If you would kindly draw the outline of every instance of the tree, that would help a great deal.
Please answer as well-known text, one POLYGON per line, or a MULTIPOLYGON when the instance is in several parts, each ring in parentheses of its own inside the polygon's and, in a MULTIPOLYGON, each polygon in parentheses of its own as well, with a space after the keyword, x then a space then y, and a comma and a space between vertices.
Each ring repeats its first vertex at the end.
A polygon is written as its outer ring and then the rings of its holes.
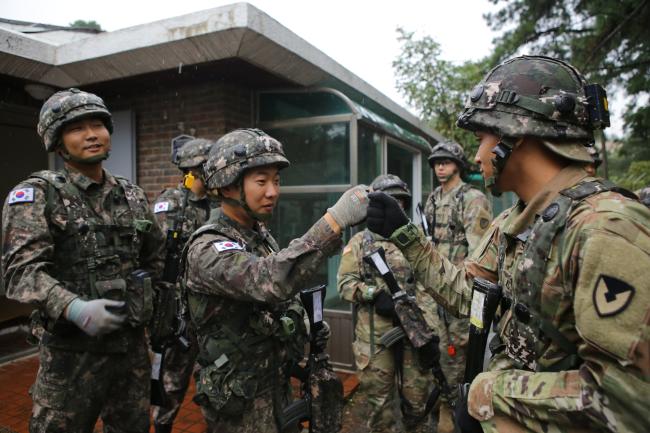
POLYGON ((95 30, 102 31, 101 25, 95 21, 93 20, 88 21, 84 20, 77 20, 73 22, 68 25, 73 28, 90 29, 95 30))
POLYGON ((495 46, 491 62, 496 63, 519 53, 541 54, 560 58, 568 61, 578 68, 590 81, 604 84, 611 93, 622 91, 628 101, 624 118, 625 135, 621 149, 616 157, 621 161, 613 161, 615 167, 625 171, 632 161, 650 160, 650 110, 647 106, 650 89, 650 0, 516 0, 512 1, 490 0, 494 4, 505 3, 501 9, 485 17, 492 30, 504 32, 494 40, 495 46))
POLYGON ((406 97, 408 103, 418 111, 423 120, 445 137, 455 140, 463 146, 470 160, 477 147, 476 139, 471 133, 456 127, 455 122, 464 105, 465 99, 473 86, 479 82, 487 69, 486 61, 468 61, 458 65, 441 58, 440 45, 428 35, 417 40, 414 33, 398 28, 398 39, 402 48, 399 56, 393 63, 398 91, 406 97))

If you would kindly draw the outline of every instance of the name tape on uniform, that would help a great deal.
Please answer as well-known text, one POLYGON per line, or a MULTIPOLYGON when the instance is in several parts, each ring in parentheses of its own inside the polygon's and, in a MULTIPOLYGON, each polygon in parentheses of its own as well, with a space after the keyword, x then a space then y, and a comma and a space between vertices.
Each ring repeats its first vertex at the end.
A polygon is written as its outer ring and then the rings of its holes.
POLYGON ((159 202, 154 205, 154 213, 167 212, 169 209, 170 203, 167 201, 163 201, 165 202, 159 202))
POLYGON ((214 242, 213 245, 218 252, 221 252, 231 250, 243 250, 244 248, 239 243, 232 241, 217 241, 219 242, 214 242))
POLYGON ((29 203, 34 201, 34 188, 22 188, 11 191, 8 201, 8 204, 12 205, 18 203, 29 203))

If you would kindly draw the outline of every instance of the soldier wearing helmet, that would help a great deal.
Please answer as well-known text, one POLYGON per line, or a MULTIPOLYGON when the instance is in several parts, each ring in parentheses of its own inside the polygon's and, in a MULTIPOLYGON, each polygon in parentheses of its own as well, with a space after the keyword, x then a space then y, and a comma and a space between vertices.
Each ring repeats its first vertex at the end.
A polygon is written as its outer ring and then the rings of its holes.
MULTIPOLYGON (((464 152, 460 145, 452 141, 444 141, 434 146, 428 160, 440 185, 428 197, 425 205, 424 214, 427 220, 431 238, 439 253, 456 265, 460 264, 475 250, 486 231, 492 219, 491 204, 483 193, 461 179, 466 163, 464 152)), ((457 384, 462 383, 465 367, 467 340, 469 329, 469 320, 465 318, 456 318, 447 312, 442 305, 438 305, 434 329, 441 340, 441 365, 448 381, 455 391, 457 384)), ((439 406, 437 433, 452 433, 454 429, 452 402, 446 402, 439 406)))
POLYGON ((75 89, 56 92, 44 103, 37 128, 47 151, 55 152, 64 159, 64 169, 57 172, 47 170, 34 173, 10 192, 3 209, 3 269, 9 298, 34 305, 37 309, 32 315, 33 333, 40 341, 40 367, 31 394, 34 402, 29 431, 91 431, 100 415, 107 430, 139 433, 149 429, 149 376, 150 366, 144 329, 152 314, 152 282, 162 270, 163 237, 148 206, 144 191, 126 179, 112 174, 101 166, 110 153, 112 125, 111 116, 101 97, 75 89))
MULTIPOLYGON (((173 162, 178 166, 184 177, 177 187, 164 189, 154 203, 153 212, 162 231, 167 234, 166 251, 166 268, 162 275, 175 285, 181 252, 190 235, 208 220, 211 209, 216 206, 216 201, 207 196, 206 192, 203 165, 207 160, 209 152, 214 142, 208 139, 196 138, 188 141, 180 148, 173 162)), ((167 342, 161 368, 162 381, 167 399, 165 406, 154 406, 153 419, 156 433, 171 432, 174 420, 184 399, 198 353, 198 343, 193 329, 188 327, 185 341, 190 347, 185 347, 177 340, 167 342)), ((176 306, 176 298, 170 297, 171 309, 176 306)))
MULTIPOLYGON (((214 145, 204 166, 206 185, 209 194, 219 197, 221 208, 213 212, 207 224, 192 235, 183 255, 184 283, 191 320, 198 334, 200 371, 197 376, 197 393, 194 400, 199 403, 206 418, 209 432, 277 432, 280 412, 289 402, 289 371, 292 364, 301 360, 308 330, 305 325, 304 311, 296 293, 306 286, 324 260, 339 251, 342 230, 361 221, 365 217, 366 199, 365 185, 351 188, 301 237, 292 241, 287 248, 281 250, 264 224, 271 216, 279 198, 280 171, 290 165, 281 143, 258 129, 239 129, 223 135, 214 145)), ((315 336, 321 345, 325 345, 329 336, 329 328, 325 327, 315 336)))
POLYGON ((521 200, 497 217, 473 254, 458 267, 428 245, 390 197, 372 194, 369 200, 368 227, 396 241, 431 295, 461 317, 470 314, 480 320, 480 291, 471 289, 474 277, 497 283, 503 293, 495 314, 499 337, 491 342, 492 357, 488 371, 478 374, 470 384, 466 399, 460 399, 455 413, 462 432, 533 431, 575 431, 644 432, 650 430, 650 402, 644 396, 650 392, 648 352, 650 338, 645 330, 650 316, 650 282, 645 277, 650 261, 650 227, 650 212, 630 193, 605 180, 588 175, 583 166, 593 160, 584 146, 593 143, 593 131, 608 125, 606 93, 599 85, 588 84, 577 70, 565 62, 543 56, 523 56, 506 61, 489 72, 471 94, 457 125, 474 131, 480 144, 476 159, 492 192, 514 191, 521 200))
MULTIPOLYGON (((417 298, 418 304, 425 313, 425 317, 432 327, 435 304, 430 296, 424 294, 424 289, 414 281, 414 275, 410 265, 398 248, 388 240, 367 230, 363 230, 352 237, 343 251, 337 277, 337 288, 342 299, 353 304, 356 312, 355 329, 355 338, 353 345, 356 365, 362 387, 366 390, 369 409, 367 424, 368 432, 393 432, 397 427, 397 420, 394 416, 396 390, 401 398, 402 420, 407 432, 429 432, 426 405, 432 383, 431 373, 420 367, 415 349, 408 341, 387 347, 380 343, 381 337, 394 327, 393 301, 389 290, 379 273, 362 259, 382 246, 385 251, 387 261, 401 288, 417 298), (401 373, 402 381, 398 381, 397 372, 401 373)), ((412 197, 407 184, 396 175, 379 175, 371 184, 371 190, 384 192, 397 200, 403 209, 409 209, 412 197)))

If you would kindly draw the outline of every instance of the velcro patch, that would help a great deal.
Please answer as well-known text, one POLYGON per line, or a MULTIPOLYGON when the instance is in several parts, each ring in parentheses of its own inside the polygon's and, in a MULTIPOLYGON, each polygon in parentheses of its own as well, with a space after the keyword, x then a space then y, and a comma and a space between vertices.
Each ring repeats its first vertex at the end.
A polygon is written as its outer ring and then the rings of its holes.
POLYGON ((154 213, 166 212, 169 210, 170 204, 168 201, 163 201, 165 202, 159 202, 154 205, 154 213))
POLYGON ((627 308, 635 293, 635 288, 623 281, 617 278, 601 274, 594 287, 593 296, 593 300, 597 314, 601 317, 606 317, 615 315, 621 312, 627 308))
POLYGON ((231 250, 241 250, 245 249, 238 243, 233 241, 219 241, 213 243, 214 248, 219 252, 221 252, 231 250))
POLYGON ((11 205, 18 203, 30 203, 34 201, 34 188, 22 188, 11 191, 8 200, 8 204, 11 205))

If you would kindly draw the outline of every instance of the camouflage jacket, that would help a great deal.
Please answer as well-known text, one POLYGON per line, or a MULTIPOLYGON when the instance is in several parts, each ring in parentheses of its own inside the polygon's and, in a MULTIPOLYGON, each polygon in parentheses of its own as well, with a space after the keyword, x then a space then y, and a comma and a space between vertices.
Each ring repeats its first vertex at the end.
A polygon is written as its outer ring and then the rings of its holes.
POLYGON ((476 247, 485 233, 492 219, 492 212, 490 202, 482 192, 461 180, 458 185, 451 190, 445 193, 440 185, 428 197, 424 210, 426 218, 439 252, 455 264, 461 263, 476 247))
MULTIPOLYGON (((163 237, 148 206, 145 194, 140 188, 123 179, 118 179, 104 169, 104 182, 99 184, 70 168, 59 172, 39 172, 15 187, 5 202, 3 213, 3 267, 8 297, 20 302, 36 304, 49 324, 46 328, 56 334, 61 330, 62 346, 79 345, 82 349, 103 351, 124 350, 124 341, 119 341, 121 332, 111 334, 101 339, 88 337, 61 316, 65 308, 75 297, 92 297, 90 287, 88 261, 92 259, 96 268, 97 288, 102 281, 128 280, 129 273, 138 268, 149 271, 155 278, 162 270, 163 237), (67 185, 80 200, 69 202, 48 180, 51 176, 61 185, 67 185)), ((131 289, 127 282, 127 296, 131 289)))
POLYGON ((202 371, 200 391, 210 397, 210 402, 217 411, 223 402, 216 402, 210 394, 208 382, 213 383, 217 377, 244 375, 256 370, 256 394, 265 393, 271 378, 279 373, 273 371, 273 364, 286 370, 287 362, 302 359, 305 330, 303 310, 295 294, 306 285, 321 263, 340 248, 340 236, 335 234, 322 218, 302 237, 292 241, 287 248, 280 250, 275 241, 263 225, 259 224, 253 229, 244 228, 225 215, 220 209, 215 209, 208 223, 191 237, 184 252, 184 284, 186 288, 191 319, 197 332, 200 350, 199 362, 206 367, 216 360, 229 360, 228 365, 214 374, 210 374, 211 367, 202 371), (291 319, 297 335, 287 334, 284 317, 291 319))
POLYGON ((423 286, 415 281, 413 272, 410 265, 397 246, 390 241, 365 229, 352 237, 343 251, 337 277, 337 288, 342 299, 356 305, 357 311, 355 330, 355 357, 358 368, 362 369, 366 367, 373 353, 382 348, 377 345, 381 336, 395 326, 391 319, 375 314, 373 304, 363 298, 371 287, 376 291, 382 290, 391 293, 379 273, 363 261, 363 257, 380 247, 384 248, 387 262, 395 276, 396 280, 402 289, 415 296, 429 326, 433 326, 435 322, 434 314, 436 306, 431 296, 424 292, 423 286))
MULTIPOLYGON (((537 252, 546 256, 541 263, 522 259, 526 243, 539 242, 527 229, 541 217, 552 220, 555 215, 550 210, 562 192, 590 179, 581 168, 570 166, 563 170, 526 205, 520 202, 497 217, 474 253, 462 266, 456 267, 437 252, 423 236, 403 247, 404 254, 413 266, 417 279, 435 299, 457 314, 469 315, 472 278, 476 276, 499 282, 509 303, 502 304, 501 318, 498 324, 500 337, 505 347, 492 360, 490 370, 516 369, 530 371, 525 378, 535 399, 542 398, 534 386, 545 386, 557 409, 557 422, 576 422, 573 411, 582 410, 587 417, 585 428, 615 431, 649 431, 650 401, 643 396, 650 394, 650 282, 646 277, 650 264, 650 211, 639 203, 613 191, 600 192, 573 203, 563 229, 552 239, 548 250, 537 252), (528 305, 528 310, 552 325, 563 337, 577 348, 581 361, 577 370, 554 372, 556 364, 567 355, 560 344, 539 329, 527 330, 523 319, 515 311, 527 295, 515 280, 525 285, 520 276, 541 272, 542 281, 536 305, 528 305)), ((481 373, 473 383, 470 392, 470 413, 479 420, 489 421, 499 399, 512 396, 514 383, 484 386, 483 380, 488 373, 481 373)))
MULTIPOLYGON (((175 188, 168 188, 162 191, 155 201, 152 209, 163 234, 174 228, 175 220, 181 211, 182 202, 183 202, 184 187, 181 185, 175 188)), ((190 191, 188 191, 188 195, 187 206, 183 213, 182 226, 180 230, 181 234, 181 245, 184 245, 192 233, 203 225, 208 219, 210 215, 210 211, 215 205, 213 201, 207 197, 200 198, 190 191)))

